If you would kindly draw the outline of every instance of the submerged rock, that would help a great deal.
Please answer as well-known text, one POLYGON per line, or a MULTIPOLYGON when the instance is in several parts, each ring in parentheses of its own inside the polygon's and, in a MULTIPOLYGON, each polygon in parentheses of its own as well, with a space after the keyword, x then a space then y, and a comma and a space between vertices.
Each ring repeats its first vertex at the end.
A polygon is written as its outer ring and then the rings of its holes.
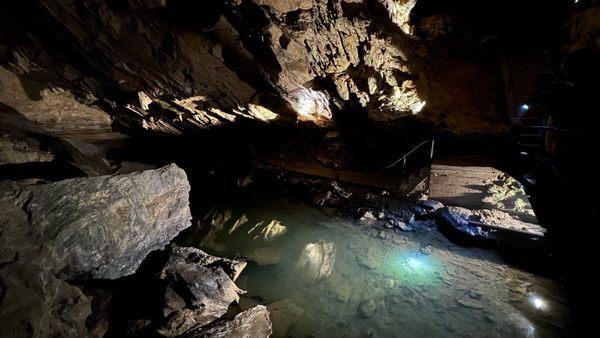
POLYGON ((297 267, 303 270, 308 277, 312 279, 320 279, 328 276, 332 273, 335 262, 335 258, 336 250, 334 242, 325 242, 320 240, 318 243, 308 243, 303 250, 297 263, 297 267))
POLYGON ((192 330, 183 335, 183 337, 212 337, 235 338, 241 337, 264 338, 270 337, 273 332, 271 321, 269 319, 269 312, 266 307, 262 305, 258 305, 237 315, 233 320, 218 322, 208 326, 192 330))
POLYGON ((275 337, 286 337, 290 327, 300 320, 304 313, 303 309, 295 304, 291 299, 285 299, 271 304, 267 306, 273 326, 273 333, 275 337))
POLYGON ((165 306, 163 313, 166 318, 158 333, 168 336, 175 336, 180 335, 195 327, 208 324, 223 316, 233 302, 239 301, 239 294, 243 292, 233 283, 247 263, 211 256, 198 249, 192 248, 181 248, 175 247, 162 273, 168 284, 165 296, 165 306))
POLYGON ((287 232, 287 229, 280 221, 276 220, 272 220, 267 226, 263 228, 259 237, 267 241, 271 241, 283 235, 287 232))
POLYGON ((371 318, 375 313, 377 309, 377 305, 373 299, 368 299, 363 301, 362 301, 359 306, 358 311, 361 316, 365 318, 371 318))
POLYGON ((190 225, 191 216, 188 204, 188 195, 190 188, 185 172, 173 164, 160 169, 123 175, 71 179, 43 185, 25 185, 19 182, 4 182, 0 184, 0 262, 12 261, 17 255, 20 261, 26 261, 54 273, 63 278, 86 277, 113 279, 132 274, 149 252, 162 248, 181 231, 190 225))
POLYGON ((370 248, 365 252, 361 252, 361 253, 357 255, 357 261, 360 266, 373 270, 377 268, 378 267, 377 263, 378 259, 377 254, 374 249, 370 248))
POLYGON ((246 256, 250 259, 255 262, 259 265, 263 266, 267 265, 271 265, 279 263, 281 257, 281 253, 279 248, 273 247, 265 247, 256 249, 246 256))

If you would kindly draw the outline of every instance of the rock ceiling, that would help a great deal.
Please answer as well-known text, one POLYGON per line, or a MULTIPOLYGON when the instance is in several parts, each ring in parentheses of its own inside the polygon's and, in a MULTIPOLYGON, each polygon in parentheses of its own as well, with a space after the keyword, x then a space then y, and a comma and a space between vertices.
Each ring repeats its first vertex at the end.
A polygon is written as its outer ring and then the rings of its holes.
POLYGON ((19 125, 27 131, 55 135, 104 132, 117 125, 120 130, 180 134, 246 119, 273 122, 309 121, 323 127, 333 126, 349 107, 357 109, 374 121, 387 121, 406 116, 416 116, 456 132, 503 132, 504 94, 498 59, 458 56, 445 52, 435 43, 455 30, 451 18, 443 15, 430 16, 413 25, 409 16, 417 0, 227 0, 192 2, 156 0, 98 1, 43 0, 25 3, 9 0, 0 12, 0 65, 2 125, 19 125))

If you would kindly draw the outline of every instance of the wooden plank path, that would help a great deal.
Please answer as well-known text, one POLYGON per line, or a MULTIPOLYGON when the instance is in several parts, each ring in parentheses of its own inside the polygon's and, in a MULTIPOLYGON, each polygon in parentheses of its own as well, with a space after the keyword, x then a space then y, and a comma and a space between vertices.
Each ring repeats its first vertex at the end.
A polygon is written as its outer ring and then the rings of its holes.
MULTIPOLYGON (((262 159, 265 161, 286 170, 311 176, 330 179, 357 185, 382 189, 393 191, 403 191, 409 189, 410 185, 414 184, 415 186, 427 177, 422 177, 418 183, 414 175, 409 175, 403 174, 397 171, 381 172, 363 172, 346 170, 342 170, 331 168, 319 163, 312 162, 295 159, 276 160, 272 159, 262 159)), ((414 189, 413 185, 410 190, 414 189)))

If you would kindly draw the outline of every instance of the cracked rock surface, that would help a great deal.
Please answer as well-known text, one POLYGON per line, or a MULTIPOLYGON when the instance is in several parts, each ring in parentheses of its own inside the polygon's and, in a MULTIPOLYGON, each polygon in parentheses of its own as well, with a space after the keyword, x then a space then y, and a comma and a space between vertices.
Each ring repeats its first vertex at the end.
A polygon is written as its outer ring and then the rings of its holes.
POLYGON ((0 28, 6 33, 0 37, 0 79, 6 88, 0 91, 0 125, 24 126, 30 131, 53 134, 100 133, 110 130, 111 124, 126 130, 179 134, 245 120, 294 122, 309 121, 321 126, 333 126, 336 113, 346 114, 347 109, 359 109, 373 121, 387 121, 406 116, 415 116, 441 124, 457 132, 502 131, 503 93, 497 63, 492 60, 447 55, 428 43, 428 37, 452 29, 450 21, 419 25, 422 37, 414 35, 410 15, 417 0, 245 0, 225 0, 198 2, 131 0, 115 2, 48 0, 29 2, 6 0, 0 7, 0 28), (69 109, 56 109, 58 103, 69 109), (450 61, 452 65, 450 73, 446 66, 450 61))
POLYGON ((178 336, 193 328, 206 325, 223 316, 233 302, 239 301, 239 294, 243 292, 233 283, 245 266, 246 262, 224 259, 211 256, 198 249, 185 248, 175 248, 164 268, 163 274, 168 284, 165 295, 165 307, 163 311, 166 317, 166 323, 158 330, 162 334, 168 336, 178 336))
POLYGON ((189 185, 185 172, 173 164, 159 169, 125 175, 70 179, 54 183, 37 185, 23 185, 18 182, 2 182, 0 190, 1 209, 0 216, 1 235, 0 256, 2 263, 18 259, 47 269, 64 278, 87 277, 113 279, 132 274, 149 252, 162 248, 182 230, 189 226, 191 217, 188 202, 189 185))

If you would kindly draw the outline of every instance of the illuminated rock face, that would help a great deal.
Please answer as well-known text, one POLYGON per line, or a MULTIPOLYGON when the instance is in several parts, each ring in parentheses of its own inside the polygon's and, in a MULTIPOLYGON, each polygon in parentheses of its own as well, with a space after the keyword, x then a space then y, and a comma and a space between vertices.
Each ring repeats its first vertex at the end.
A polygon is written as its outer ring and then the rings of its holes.
POLYGON ((188 205, 188 195, 190 188, 185 172, 173 164, 159 169, 125 175, 78 178, 43 185, 29 185, 3 181, 0 197, 0 261, 9 263, 14 257, 47 270, 62 278, 79 278, 91 276, 95 278, 114 279, 133 274, 148 253, 162 248, 181 231, 190 225, 191 214, 188 205))
POLYGON ((212 322, 226 313, 231 303, 239 300, 239 294, 243 292, 235 286, 234 281, 247 264, 244 262, 218 258, 207 254, 200 250, 192 248, 175 248, 172 253, 163 271, 168 284, 165 299, 166 307, 162 310, 167 320, 158 331, 165 336, 179 336, 196 326, 202 326, 212 322))
MULTIPOLYGON (((27 87, 12 86, 0 95, 1 107, 0 123, 7 124, 7 112, 27 122, 30 129, 44 133, 98 132, 110 129, 111 122, 125 128, 173 134, 180 134, 245 120, 294 122, 298 120, 312 122, 320 126, 332 126, 336 110, 342 113, 348 106, 361 107, 372 120, 385 121, 408 115, 415 115, 437 122, 445 118, 459 120, 464 113, 469 114, 469 129, 491 129, 485 123, 489 118, 476 119, 482 110, 479 104, 460 105, 458 90, 468 97, 481 95, 479 83, 466 78, 464 83, 447 85, 452 78, 439 77, 428 65, 432 48, 415 36, 409 18, 417 0, 342 0, 336 1, 314 0, 239 0, 192 2, 127 0, 116 3, 91 1, 43 0, 30 5, 11 0, 3 2, 0 8, 3 19, 0 28, 8 34, 0 39, 1 81, 12 78, 27 79, 27 87), (53 104, 57 98, 69 101, 70 109, 58 111, 53 104), (23 89, 29 96, 17 101, 10 98, 23 96, 23 89), (27 18, 19 19, 22 13, 28 13, 27 18), (39 113, 42 108, 52 114, 39 113)), ((489 78, 494 71, 478 73, 475 78, 489 78)), ((449 123, 448 128, 460 130, 460 125, 449 123)), ((498 108, 484 102, 487 110, 498 108)), ((461 73, 460 69, 452 68, 453 73, 461 73)))

